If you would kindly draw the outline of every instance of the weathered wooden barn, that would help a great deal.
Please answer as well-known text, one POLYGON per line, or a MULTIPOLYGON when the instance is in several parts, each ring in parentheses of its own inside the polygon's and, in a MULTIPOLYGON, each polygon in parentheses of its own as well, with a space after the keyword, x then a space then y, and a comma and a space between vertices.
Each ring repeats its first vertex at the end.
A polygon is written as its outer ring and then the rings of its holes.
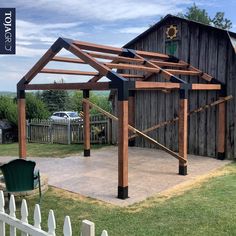
MULTIPOLYGON (((168 14, 165 18, 126 44, 124 47, 133 49, 165 53, 176 57, 187 62, 192 65, 209 74, 226 85, 226 95, 232 95, 234 98, 226 103, 226 139, 225 143, 226 157, 231 158, 236 157, 236 54, 236 33, 231 32, 177 17, 168 14)), ((157 91, 144 90, 140 91, 133 91, 134 101, 134 109, 129 115, 129 120, 137 129, 144 130, 166 120, 170 120, 178 115, 179 99, 178 91, 165 92, 165 91, 157 91)), ((219 106, 213 106, 207 109, 189 116, 188 143, 188 153, 216 157, 217 153, 218 118, 217 114, 219 106)), ((147 134, 174 151, 178 151, 178 122, 163 126, 148 133, 147 134)), ((219 95, 219 91, 192 91, 189 95, 189 111, 190 111, 215 101, 219 95)), ((134 146, 145 147, 155 147, 142 137, 136 137, 133 142, 134 146)), ((116 91, 111 91, 110 96, 113 106, 113 113, 117 114, 117 101, 116 91)), ((189 82, 201 81, 203 83, 202 79, 195 76, 182 76, 183 79, 189 82)), ((113 126, 113 143, 117 143, 116 131, 117 127, 115 123, 113 126)), ((150 81, 162 81, 159 75, 150 76, 150 81)))

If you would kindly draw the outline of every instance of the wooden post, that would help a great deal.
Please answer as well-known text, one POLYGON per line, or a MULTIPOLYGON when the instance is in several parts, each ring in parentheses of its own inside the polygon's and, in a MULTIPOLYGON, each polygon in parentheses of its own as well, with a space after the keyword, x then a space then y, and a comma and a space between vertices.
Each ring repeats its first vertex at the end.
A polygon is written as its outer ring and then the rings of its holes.
MULTIPOLYGON (((225 142, 226 124, 226 105, 225 103, 221 103, 220 105, 219 103, 218 114, 218 129, 217 152, 217 158, 220 160, 224 160, 225 158, 225 142)), ((219 98, 223 98, 225 97, 221 97, 219 98)))
POLYGON ((26 112, 25 95, 25 91, 23 90, 18 90, 17 94, 18 106, 18 131, 19 149, 19 158, 24 159, 26 159, 26 112))
MULTIPOLYGON (((129 125, 130 125, 134 127, 135 127, 135 92, 134 90, 130 90, 129 92, 128 103, 128 121, 129 125)), ((128 144, 130 145, 128 146, 135 146, 135 138, 131 139, 130 139, 128 144)), ((130 130, 129 135, 131 135, 134 133, 131 131, 130 130)))
MULTIPOLYGON (((180 89, 180 95, 179 114, 179 123, 178 134, 179 152, 179 156, 183 157, 183 158, 187 161, 187 157, 188 135, 188 90, 186 89, 180 89)), ((179 161, 179 174, 182 175, 187 175, 187 163, 180 160, 179 161)))
POLYGON ((123 199, 129 198, 128 197, 128 98, 123 100, 118 100, 118 198, 123 199))
MULTIPOLYGON (((90 117, 89 110, 90 108, 88 103, 84 102, 83 103, 83 115, 84 113, 83 122, 84 140, 84 156, 90 156, 90 117)), ((83 98, 88 99, 89 97, 89 90, 83 90, 83 98)))

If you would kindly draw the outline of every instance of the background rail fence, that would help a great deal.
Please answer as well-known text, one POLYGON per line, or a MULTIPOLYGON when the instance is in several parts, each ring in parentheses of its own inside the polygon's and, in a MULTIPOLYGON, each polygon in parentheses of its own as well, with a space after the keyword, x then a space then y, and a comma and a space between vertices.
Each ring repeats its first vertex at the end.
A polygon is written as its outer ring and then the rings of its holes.
MULTIPOLYGON (((79 144, 83 143, 83 121, 63 120, 44 120, 34 119, 27 122, 27 138, 29 142, 42 143, 49 143, 70 144, 79 144)), ((90 126, 91 130, 90 135, 91 143, 96 144, 101 143, 106 144, 110 144, 112 135, 111 134, 112 129, 111 128, 111 120, 107 118, 102 115, 94 115, 90 117, 90 126)))
MULTIPOLYGON (((49 211, 47 222, 48 222, 48 230, 44 231, 41 227, 41 212, 40 207, 37 203, 35 206, 33 218, 34 224, 32 225, 28 223, 28 208, 27 203, 25 199, 22 200, 21 207, 20 211, 21 219, 16 218, 16 207, 14 195, 11 195, 9 205, 9 213, 5 213, 5 202, 4 195, 3 191, 0 191, 0 236, 6 236, 6 224, 10 226, 8 235, 13 236, 20 235, 17 233, 21 233, 21 236, 26 236, 30 235, 35 236, 53 236, 58 235, 56 232, 56 222, 53 210, 49 211)), ((87 220, 83 220, 80 232, 80 236, 95 236, 95 224, 92 222, 87 220)), ((72 236, 72 230, 70 218, 69 216, 66 216, 64 221, 63 232, 63 236, 72 236)), ((103 230, 101 236, 108 236, 107 230, 103 230)))

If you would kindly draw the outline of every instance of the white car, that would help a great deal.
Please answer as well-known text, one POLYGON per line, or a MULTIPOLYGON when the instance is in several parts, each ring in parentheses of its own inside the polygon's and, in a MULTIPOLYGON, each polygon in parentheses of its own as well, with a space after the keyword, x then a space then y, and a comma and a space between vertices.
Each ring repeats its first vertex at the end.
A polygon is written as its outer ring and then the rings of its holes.
POLYGON ((61 111, 57 112, 54 112, 50 118, 52 120, 75 120, 82 121, 83 119, 79 116, 77 112, 71 111, 61 111))

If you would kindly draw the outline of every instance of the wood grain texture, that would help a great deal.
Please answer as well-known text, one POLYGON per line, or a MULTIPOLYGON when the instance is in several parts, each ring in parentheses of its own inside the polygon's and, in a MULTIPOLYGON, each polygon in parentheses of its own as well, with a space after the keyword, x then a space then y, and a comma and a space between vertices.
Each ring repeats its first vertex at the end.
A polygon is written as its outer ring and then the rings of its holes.
POLYGON ((124 187, 128 186, 128 101, 118 101, 118 151, 118 186, 124 187))
POLYGON ((90 112, 89 114, 90 107, 88 103, 84 102, 83 103, 83 115, 84 113, 83 122, 84 139, 84 150, 90 150, 90 112))
POLYGON ((18 100, 18 130, 19 148, 19 158, 24 159, 26 159, 26 105, 25 98, 21 98, 19 99, 18 100))
MULTIPOLYGON (((188 139, 188 99, 180 99, 179 114, 179 128, 178 135, 179 151, 179 155, 185 159, 187 161, 187 157, 188 139)), ((184 166, 182 165, 187 165, 187 162, 183 162, 180 159, 179 164, 179 165, 184 166)))

